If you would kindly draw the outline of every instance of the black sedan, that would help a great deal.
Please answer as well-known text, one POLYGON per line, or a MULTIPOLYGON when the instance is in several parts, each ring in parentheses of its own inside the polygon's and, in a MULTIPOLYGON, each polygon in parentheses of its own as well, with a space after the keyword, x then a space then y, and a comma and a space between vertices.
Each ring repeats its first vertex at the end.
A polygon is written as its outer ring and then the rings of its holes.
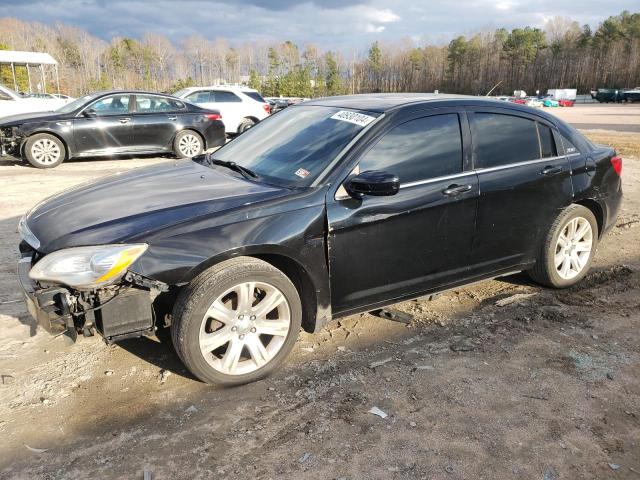
POLYGON ((25 159, 36 168, 52 168, 71 158, 160 153, 172 152, 181 158, 194 156, 209 148, 225 144, 224 126, 219 112, 201 108, 170 96, 145 92, 112 91, 93 94, 80 98, 53 112, 16 115, 0 120, 0 153, 25 159))
POLYGON ((471 97, 400 94, 352 96, 316 100, 288 108, 262 122, 214 152, 177 163, 138 169, 60 194, 36 206, 20 221, 21 243, 20 277, 29 310, 48 331, 72 336, 97 332, 111 342, 152 333, 169 325, 173 342, 181 359, 197 377, 208 383, 235 384, 255 380, 277 369, 292 348, 300 329, 316 333, 330 320, 493 277, 524 270, 542 286, 567 288, 586 276, 600 239, 615 223, 621 200, 621 160, 611 148, 593 145, 578 132, 552 115, 524 106, 471 97))

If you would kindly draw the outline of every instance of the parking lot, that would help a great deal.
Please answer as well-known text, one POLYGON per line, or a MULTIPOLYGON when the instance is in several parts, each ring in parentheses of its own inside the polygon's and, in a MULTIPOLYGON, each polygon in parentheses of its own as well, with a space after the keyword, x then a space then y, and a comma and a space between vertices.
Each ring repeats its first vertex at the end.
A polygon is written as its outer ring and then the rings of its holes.
POLYGON ((578 129, 591 130, 595 129, 622 132, 631 132, 640 133, 640 104, 599 104, 577 104, 571 108, 546 108, 545 110, 572 124, 578 129))
POLYGON ((18 220, 33 204, 61 190, 108 175, 156 163, 176 161, 168 157, 66 162, 52 170, 38 170, 10 160, 0 160, 0 376, 0 478, 142 478, 145 470, 155 478, 300 478, 419 478, 559 479, 568 478, 640 478, 640 328, 640 107, 635 105, 585 105, 552 110, 599 142, 622 146, 625 200, 616 226, 601 242, 592 273, 579 285, 564 291, 544 290, 519 274, 446 293, 431 301, 408 301, 399 307, 415 317, 409 326, 363 314, 332 322, 319 335, 302 334, 285 368, 272 378, 234 389, 213 388, 196 381, 183 368, 170 344, 154 338, 130 340, 107 347, 98 337, 82 338, 72 347, 36 328, 21 300, 15 272, 18 220), (385 418, 369 413, 373 406, 389 415, 385 418))

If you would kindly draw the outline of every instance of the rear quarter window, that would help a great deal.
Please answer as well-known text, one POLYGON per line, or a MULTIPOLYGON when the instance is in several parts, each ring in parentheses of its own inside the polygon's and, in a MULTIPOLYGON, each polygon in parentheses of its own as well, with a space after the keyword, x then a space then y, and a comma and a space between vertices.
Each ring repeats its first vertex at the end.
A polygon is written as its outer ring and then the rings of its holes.
POLYGON ((257 92, 243 92, 245 95, 259 102, 263 103, 267 103, 263 97, 257 92))
POLYGON ((228 91, 212 91, 212 98, 215 94, 215 102, 227 103, 236 102, 241 102, 242 100, 236 95, 232 92, 228 91))
POLYGON ((561 139, 564 149, 564 151, 566 155, 575 154, 579 154, 580 152, 576 146, 569 140, 563 135, 561 135, 561 139))

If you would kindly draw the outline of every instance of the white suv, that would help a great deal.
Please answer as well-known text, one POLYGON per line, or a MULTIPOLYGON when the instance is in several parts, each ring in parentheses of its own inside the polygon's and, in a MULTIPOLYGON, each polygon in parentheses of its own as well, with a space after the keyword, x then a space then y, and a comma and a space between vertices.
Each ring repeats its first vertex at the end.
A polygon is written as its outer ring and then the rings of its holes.
POLYGON ((191 87, 179 90, 173 95, 196 105, 206 108, 218 110, 222 116, 222 120, 225 126, 226 133, 231 134, 241 133, 265 118, 270 114, 270 105, 260 94, 257 90, 242 86, 230 85, 218 85, 207 87, 191 87))

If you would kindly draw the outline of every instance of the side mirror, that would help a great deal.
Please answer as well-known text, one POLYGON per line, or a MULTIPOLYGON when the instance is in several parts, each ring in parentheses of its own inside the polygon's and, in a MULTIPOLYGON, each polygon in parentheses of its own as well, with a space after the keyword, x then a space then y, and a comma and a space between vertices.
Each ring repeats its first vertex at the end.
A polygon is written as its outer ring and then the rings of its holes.
POLYGON ((365 195, 378 196, 389 196, 394 195, 399 191, 400 185, 399 179, 396 175, 383 171, 372 171, 363 172, 349 179, 344 185, 346 190, 352 197, 359 198, 365 195))
POLYGON ((92 118, 97 116, 97 112, 93 109, 88 109, 83 112, 83 116, 92 118))

